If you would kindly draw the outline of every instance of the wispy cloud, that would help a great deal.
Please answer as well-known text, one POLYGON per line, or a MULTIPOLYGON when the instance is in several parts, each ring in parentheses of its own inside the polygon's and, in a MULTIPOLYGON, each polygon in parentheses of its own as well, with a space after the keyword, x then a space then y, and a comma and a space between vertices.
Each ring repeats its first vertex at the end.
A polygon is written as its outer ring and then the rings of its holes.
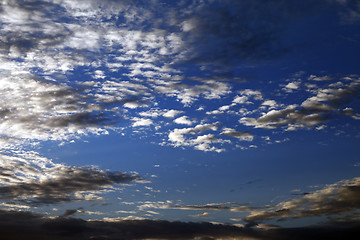
POLYGON ((261 221, 269 219, 300 218, 319 216, 323 215, 328 217, 340 215, 346 213, 351 213, 360 209, 360 178, 352 178, 354 179, 340 181, 336 183, 325 186, 323 189, 306 194, 300 198, 295 199, 278 203, 274 208, 263 210, 254 210, 244 219, 247 221, 261 221))
POLYGON ((138 175, 119 172, 113 172, 105 171, 94 168, 77 167, 60 164, 55 164, 45 158, 41 158, 37 156, 28 158, 16 157, 1 155, 0 182, 0 196, 2 199, 13 200, 31 204, 52 204, 62 202, 81 200, 98 200, 103 198, 94 193, 100 193, 104 190, 111 190, 115 184, 126 184, 143 180, 138 175))

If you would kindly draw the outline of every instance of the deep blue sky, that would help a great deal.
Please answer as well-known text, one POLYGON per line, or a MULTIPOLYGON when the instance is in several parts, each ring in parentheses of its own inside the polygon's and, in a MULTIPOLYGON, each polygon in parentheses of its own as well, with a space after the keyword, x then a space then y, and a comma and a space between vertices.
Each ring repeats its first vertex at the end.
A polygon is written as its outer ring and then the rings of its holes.
MULTIPOLYGON (((144 227, 144 235, 128 235, 129 240, 155 237, 189 239, 197 237, 253 237, 257 239, 270 239, 297 232, 292 228, 300 227, 311 237, 313 227, 321 227, 325 231, 330 226, 357 226, 359 220, 360 118, 360 2, 353 0, 277 1, 249 0, 127 1, 13 0, 0 3, 0 214, 20 228, 26 227, 17 221, 18 217, 35 219, 33 228, 48 229, 42 225, 46 218, 51 224, 83 221, 87 229, 99 229, 117 225, 138 224, 144 227), (153 226, 165 235, 149 230, 141 224, 153 226), (183 231, 186 226, 195 229, 190 235, 183 231), (272 233, 262 231, 269 228, 278 229, 272 233)), ((118 230, 112 229, 106 240, 122 237, 118 230)), ((33 237, 51 234, 40 229, 33 237)), ((95 237, 102 231, 92 230, 95 237)), ((82 232, 84 239, 89 236, 82 232)))

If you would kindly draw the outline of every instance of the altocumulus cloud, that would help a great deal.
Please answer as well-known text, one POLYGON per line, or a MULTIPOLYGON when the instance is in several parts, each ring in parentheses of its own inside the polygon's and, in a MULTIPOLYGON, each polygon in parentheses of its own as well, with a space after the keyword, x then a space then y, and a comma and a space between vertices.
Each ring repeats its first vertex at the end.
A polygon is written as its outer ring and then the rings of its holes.
MULTIPOLYGON (((327 3, 342 5, 346 11, 355 4, 345 1, 249 1, 206 1, 195 4, 193 0, 165 5, 163 1, 147 2, 143 6, 135 1, 97 1, 93 0, 75 1, 56 0, 46 1, 12 1, 2 1, 0 5, 2 27, 0 31, 0 118, 0 143, 2 147, 7 147, 17 141, 22 143, 47 140, 65 141, 91 134, 107 134, 109 130, 118 130, 121 123, 134 132, 155 130, 160 134, 169 136, 162 145, 184 146, 203 151, 223 152, 222 144, 246 140, 250 142, 255 136, 243 129, 248 127, 263 128, 284 128, 288 130, 311 127, 324 123, 336 112, 358 119, 357 109, 346 107, 344 103, 357 94, 359 85, 354 76, 337 91, 335 87, 312 89, 313 96, 302 102, 285 106, 268 100, 257 109, 247 109, 248 105, 263 98, 261 89, 246 89, 233 96, 234 82, 242 77, 232 71, 249 63, 257 65, 267 60, 281 57, 292 48, 282 41, 282 33, 287 22, 321 10, 327 3), (200 131, 188 129, 178 129, 175 123, 189 125, 199 122, 201 126, 224 120, 219 118, 224 114, 241 115, 240 124, 245 125, 226 132, 215 131, 210 135, 199 135, 200 131), (196 113, 185 111, 201 101, 209 108, 206 102, 234 96, 232 103, 196 113), (164 101, 180 102, 185 109, 170 109, 163 107, 164 101), (155 122, 149 117, 165 118, 155 122), (199 76, 190 75, 195 68, 199 76), (196 135, 194 139, 185 139, 190 135, 196 135), (230 141, 223 137, 234 137, 230 141), (208 114, 216 119, 209 120, 208 114), (270 111, 263 111, 268 106, 270 111)), ((325 82, 326 78, 316 77, 312 74, 308 81, 325 82)))

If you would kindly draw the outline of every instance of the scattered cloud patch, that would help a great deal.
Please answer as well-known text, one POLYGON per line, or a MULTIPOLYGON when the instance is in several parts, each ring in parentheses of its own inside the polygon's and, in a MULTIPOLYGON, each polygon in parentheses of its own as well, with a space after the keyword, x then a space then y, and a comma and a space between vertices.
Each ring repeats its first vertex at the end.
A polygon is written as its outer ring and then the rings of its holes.
POLYGON ((166 112, 163 114, 164 117, 169 118, 173 118, 179 114, 183 113, 183 111, 175 110, 170 110, 166 112))
POLYGON ((246 132, 240 132, 236 131, 233 129, 229 128, 225 128, 221 134, 228 136, 234 137, 240 139, 238 140, 247 141, 253 141, 254 137, 254 135, 250 133, 245 131, 246 132))
POLYGON ((333 80, 333 77, 325 75, 320 77, 321 76, 311 75, 308 77, 308 80, 315 81, 328 81, 333 80))
POLYGON ((153 124, 153 121, 151 119, 147 119, 139 118, 136 117, 131 120, 134 121, 132 125, 134 127, 149 126, 153 124))
POLYGON ((190 120, 187 116, 184 116, 177 118, 173 121, 178 124, 188 125, 192 125, 194 122, 190 120))

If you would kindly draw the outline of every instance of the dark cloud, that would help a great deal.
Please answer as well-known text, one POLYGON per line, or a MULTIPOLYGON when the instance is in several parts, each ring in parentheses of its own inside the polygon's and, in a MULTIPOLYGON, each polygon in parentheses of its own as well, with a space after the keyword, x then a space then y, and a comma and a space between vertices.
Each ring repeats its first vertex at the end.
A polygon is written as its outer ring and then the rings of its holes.
MULTIPOLYGON (((86 199, 92 199, 95 195, 87 195, 86 191, 99 190, 103 189, 105 187, 110 187, 115 184, 124 184, 139 181, 142 179, 138 176, 120 172, 109 172, 96 169, 79 167, 71 167, 63 166, 59 168, 55 167, 47 172, 45 173, 52 175, 51 177, 41 181, 39 180, 29 180, 0 186, 0 196, 4 199, 10 199, 35 204, 49 204, 86 199)), ((9 173, 13 170, 2 168, 0 172, 2 178, 9 178, 9 173)), ((23 173, 29 173, 29 170, 24 170, 23 173)))
POLYGON ((183 36, 187 57, 183 62, 188 63, 202 64, 220 67, 238 66, 241 64, 252 62, 264 61, 280 57, 294 47, 282 40, 283 36, 282 32, 287 25, 294 19, 312 13, 315 8, 318 12, 324 4, 323 1, 279 1, 275 0, 267 1, 253 1, 249 0, 241 1, 227 1, 207 1, 195 6, 191 5, 192 8, 177 18, 183 20, 180 23, 184 32, 183 36))
POLYGON ((352 178, 354 179, 340 181, 336 183, 327 186, 320 190, 309 193, 304 193, 302 197, 282 202, 278 204, 270 209, 252 211, 251 214, 244 219, 249 222, 256 222, 271 219, 300 218, 320 216, 326 216, 330 218, 344 214, 353 214, 360 209, 360 178, 352 178))
POLYGON ((334 2, 336 2, 342 6, 343 8, 341 12, 340 13, 343 23, 350 24, 359 24, 360 22, 360 5, 359 1, 355 0, 334 0, 334 2))
POLYGON ((83 208, 78 208, 80 209, 69 209, 65 211, 66 212, 59 217, 67 217, 73 215, 78 212, 78 211, 82 209, 83 208))
POLYGON ((352 222, 348 222, 334 225, 314 226, 295 228, 280 228, 265 230, 250 228, 242 228, 229 225, 212 224, 205 222, 200 223, 186 222, 173 222, 157 220, 130 220, 114 222, 98 221, 87 221, 79 219, 69 218, 58 218, 52 219, 29 212, 24 212, 6 211, 0 210, 0 233, 2 239, 38 239, 70 240, 95 239, 109 240, 130 239, 218 239, 247 239, 262 240, 269 239, 286 240, 290 239, 294 240, 325 239, 333 240, 338 239, 352 239, 360 233, 360 227, 358 223, 352 222))

